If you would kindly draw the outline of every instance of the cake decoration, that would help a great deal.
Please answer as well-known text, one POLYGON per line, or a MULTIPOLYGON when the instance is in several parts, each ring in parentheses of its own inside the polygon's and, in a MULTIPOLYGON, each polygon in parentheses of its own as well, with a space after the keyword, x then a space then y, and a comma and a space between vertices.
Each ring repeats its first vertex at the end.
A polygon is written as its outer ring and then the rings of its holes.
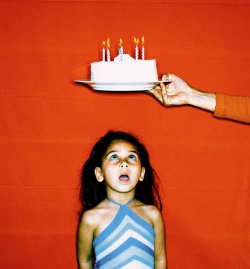
POLYGON ((120 61, 123 61, 123 49, 122 40, 120 37, 119 50, 119 55, 120 61))
POLYGON ((139 42, 139 38, 134 37, 135 49, 135 59, 138 60, 139 49, 138 46, 139 42))
POLYGON ((141 47, 142 54, 142 60, 146 59, 145 58, 145 54, 144 41, 144 35, 142 38, 142 44, 141 42, 142 48, 141 47))
MULTIPOLYGON (((108 62, 110 62, 110 40, 108 37, 107 42, 103 41, 102 44, 102 61, 104 61, 107 59, 108 62)), ((135 60, 139 60, 139 38, 134 37, 135 51, 135 60)), ((120 38, 119 43, 119 47, 118 52, 121 62, 123 59, 124 50, 123 47, 123 42, 121 38, 120 38)), ((145 53, 144 40, 144 36, 142 36, 141 43, 141 60, 145 60, 145 53)))
POLYGON ((105 50, 105 41, 103 41, 102 44, 102 61, 105 61, 105 53, 106 55, 105 50))
POLYGON ((107 42, 107 61, 110 62, 110 41, 108 37, 107 42))

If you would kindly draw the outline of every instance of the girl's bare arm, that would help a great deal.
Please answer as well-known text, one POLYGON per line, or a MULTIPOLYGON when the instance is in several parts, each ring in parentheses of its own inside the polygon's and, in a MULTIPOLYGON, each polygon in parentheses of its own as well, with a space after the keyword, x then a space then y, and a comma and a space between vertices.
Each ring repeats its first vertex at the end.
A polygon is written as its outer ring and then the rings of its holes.
POLYGON ((94 230, 95 230, 94 219, 93 213, 90 211, 86 211, 83 215, 78 229, 77 250, 77 255, 78 259, 79 269, 91 269, 93 268, 92 261, 92 246, 94 230))
POLYGON ((163 219, 161 214, 159 210, 158 209, 154 207, 154 208, 151 213, 154 225, 154 229, 156 234, 155 243, 155 269, 166 269, 168 268, 167 263, 167 259, 165 241, 165 232, 163 219))

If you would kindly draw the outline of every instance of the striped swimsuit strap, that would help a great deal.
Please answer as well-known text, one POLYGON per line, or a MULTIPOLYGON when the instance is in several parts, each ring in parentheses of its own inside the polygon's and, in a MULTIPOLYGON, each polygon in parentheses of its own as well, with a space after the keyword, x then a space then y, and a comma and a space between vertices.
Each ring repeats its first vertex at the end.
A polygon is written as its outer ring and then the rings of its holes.
POLYGON ((121 203, 117 202, 116 201, 111 199, 107 197, 106 199, 110 202, 114 204, 119 206, 120 207, 128 206, 129 205, 135 201, 135 198, 133 198, 124 204, 119 204, 121 203))
POLYGON ((119 204, 118 202, 108 199, 111 203, 116 204, 119 208, 117 214, 111 222, 95 239, 93 243, 96 259, 95 268, 102 269, 128 269, 132 268, 143 269, 150 269, 154 268, 154 245, 155 233, 153 227, 146 221, 136 214, 133 210, 128 207, 134 200, 133 199, 124 204, 119 204))

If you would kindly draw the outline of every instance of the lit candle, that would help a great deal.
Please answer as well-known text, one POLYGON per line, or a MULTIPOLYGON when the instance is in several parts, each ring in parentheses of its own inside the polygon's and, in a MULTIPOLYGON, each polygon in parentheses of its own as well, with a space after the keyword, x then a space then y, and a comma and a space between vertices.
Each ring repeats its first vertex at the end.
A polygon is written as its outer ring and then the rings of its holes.
POLYGON ((105 41, 103 41, 102 44, 102 61, 105 61, 105 41))
POLYGON ((142 48, 142 57, 141 57, 143 61, 145 58, 145 54, 144 41, 144 36, 142 36, 142 44, 141 42, 142 48))
POLYGON ((135 59, 138 60, 138 56, 139 52, 138 47, 139 42, 139 38, 136 39, 136 37, 134 37, 135 49, 135 59))
POLYGON ((119 52, 120 60, 121 62, 123 59, 123 52, 122 39, 120 38, 119 48, 119 52))
POLYGON ((107 42, 107 61, 110 62, 110 41, 108 37, 107 42))

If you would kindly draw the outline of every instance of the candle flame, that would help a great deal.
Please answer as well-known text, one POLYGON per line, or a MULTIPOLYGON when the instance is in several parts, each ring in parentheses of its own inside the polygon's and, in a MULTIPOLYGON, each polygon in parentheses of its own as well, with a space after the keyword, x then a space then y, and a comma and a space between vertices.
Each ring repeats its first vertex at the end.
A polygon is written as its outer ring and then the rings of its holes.
POLYGON ((105 41, 102 42, 102 47, 105 47, 105 41))
POLYGON ((142 44, 144 44, 144 36, 142 36, 142 44))
POLYGON ((107 47, 110 48, 110 41, 108 37, 107 42, 107 47))
POLYGON ((120 39, 119 46, 122 46, 123 43, 121 37, 120 39))
POLYGON ((139 43, 139 38, 134 37, 134 42, 137 46, 139 43))

